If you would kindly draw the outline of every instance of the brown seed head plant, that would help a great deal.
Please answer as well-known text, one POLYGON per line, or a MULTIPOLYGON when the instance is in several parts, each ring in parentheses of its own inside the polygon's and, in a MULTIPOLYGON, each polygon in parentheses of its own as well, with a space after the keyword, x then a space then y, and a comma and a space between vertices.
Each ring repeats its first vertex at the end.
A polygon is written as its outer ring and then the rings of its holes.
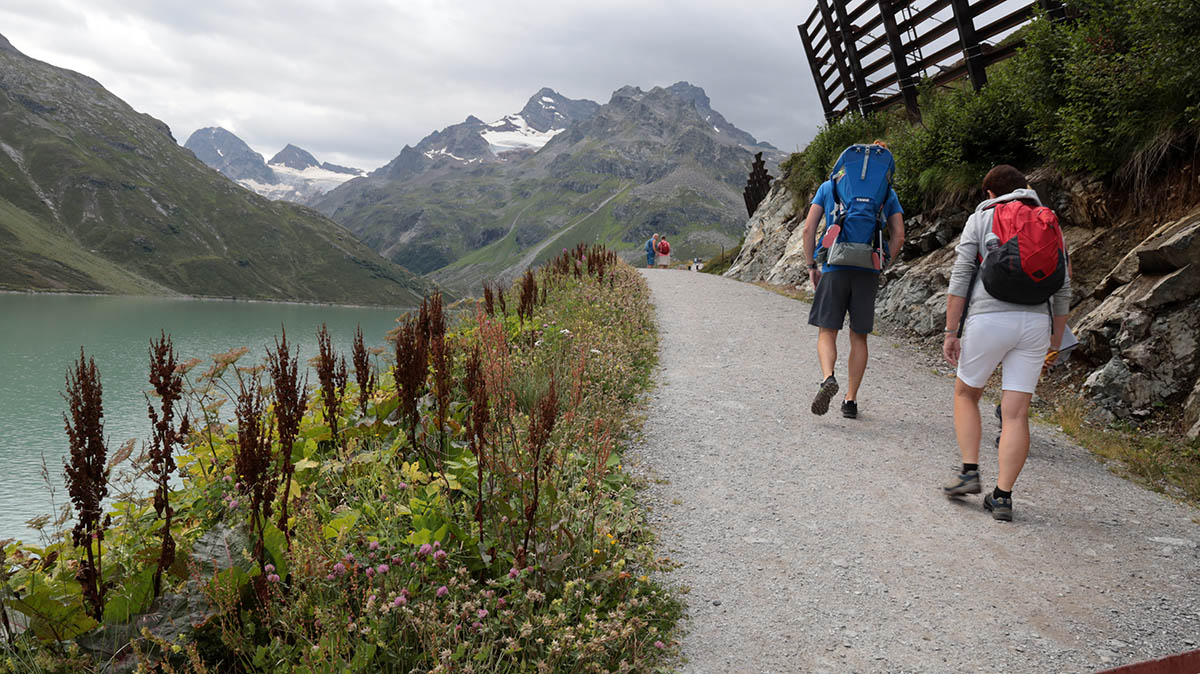
POLYGON ((485 281, 483 285, 484 306, 486 313, 489 317, 494 316, 495 310, 495 300, 491 284, 485 281))
POLYGON ((78 518, 72 533, 73 546, 86 548, 86 558, 80 561, 77 576, 85 603, 89 605, 89 615, 100 621, 102 617, 106 585, 102 579, 102 557, 101 550, 108 519, 101 520, 103 500, 108 494, 101 380, 93 359, 86 359, 81 347, 79 361, 66 375, 66 399, 69 412, 63 416, 70 447, 70 457, 64 468, 67 489, 78 518))
MULTIPOLYGON (((240 491, 248 500, 251 517, 251 526, 256 538, 254 555, 262 568, 265 563, 264 531, 271 513, 271 505, 276 491, 276 482, 272 473, 273 462, 270 425, 265 417, 265 397, 261 389, 258 374, 239 380, 239 390, 235 411, 237 423, 237 443, 234 454, 234 464, 240 491)), ((260 598, 265 597, 264 571, 259 577, 260 598)))
POLYGON ((531 320, 537 297, 537 282, 532 270, 527 268, 521 280, 520 287, 520 293, 517 313, 522 324, 526 321, 531 320))
POLYGON ((503 288, 499 286, 496 286, 497 299, 502 315, 507 315, 506 301, 503 288))
POLYGON ((423 349, 423 339, 419 334, 418 322, 411 315, 406 317, 395 333, 395 362, 393 372, 399 398, 399 408, 402 418, 408 429, 410 445, 413 451, 427 459, 427 468, 432 468, 432 463, 417 440, 417 430, 420 422, 418 404, 425 388, 427 369, 426 355, 423 349))
POLYGON ((147 396, 148 415, 152 426, 152 435, 148 452, 151 474, 155 482, 153 505, 157 516, 163 520, 160 532, 161 543, 158 561, 153 580, 153 596, 157 597, 161 591, 162 572, 175 562, 176 545, 171 532, 172 519, 174 511, 169 502, 169 479, 176 466, 173 454, 173 447, 184 444, 189 430, 189 421, 185 412, 177 428, 174 423, 175 407, 182 397, 184 372, 177 361, 171 338, 160 330, 160 340, 151 340, 149 348, 149 381, 159 402, 158 410, 147 396))
POLYGON ((442 294, 438 292, 429 297, 429 354, 434 376, 434 391, 437 404, 437 424, 439 435, 439 470, 441 470, 442 457, 447 450, 446 443, 446 426, 452 389, 451 372, 453 357, 451 344, 446 339, 446 324, 442 294))
POLYGON ((332 348, 330 337, 325 323, 318 329, 318 353, 316 365, 317 374, 321 389, 321 395, 327 423, 330 429, 332 441, 337 445, 339 432, 338 428, 339 412, 345 397, 347 378, 346 363, 344 357, 338 359, 332 348))
MULTIPOLYGON (((476 458, 477 468, 477 498, 474 511, 474 517, 479 527, 480 549, 485 545, 484 530, 484 472, 487 465, 487 429, 490 423, 487 389, 482 370, 480 345, 476 344, 467 359, 465 366, 464 386, 472 405, 470 414, 467 418, 468 446, 476 458)), ((489 556, 495 554, 493 550, 488 552, 489 556)))
POLYGON ((365 346, 361 326, 357 326, 352 348, 352 360, 359 391, 358 398, 358 405, 361 413, 365 415, 367 411, 367 405, 374 391, 376 384, 376 374, 370 363, 369 354, 365 346))
POLYGON ((557 418, 557 397, 554 377, 551 376, 547 392, 540 398, 530 418, 527 440, 527 460, 530 464, 526 474, 531 474, 532 482, 532 489, 528 494, 522 493, 525 500, 525 508, 524 512, 526 523, 522 546, 517 555, 522 564, 529 549, 530 538, 533 531, 540 499, 540 487, 543 469, 548 470, 553 463, 553 456, 545 450, 557 418))
POLYGON ((277 339, 274 351, 268 350, 268 369, 272 380, 276 431, 280 446, 278 471, 283 490, 277 527, 284 533, 289 546, 288 511, 291 481, 294 470, 292 451, 306 407, 307 397, 307 376, 301 384, 298 374, 298 350, 293 354, 288 343, 285 329, 281 341, 277 339))

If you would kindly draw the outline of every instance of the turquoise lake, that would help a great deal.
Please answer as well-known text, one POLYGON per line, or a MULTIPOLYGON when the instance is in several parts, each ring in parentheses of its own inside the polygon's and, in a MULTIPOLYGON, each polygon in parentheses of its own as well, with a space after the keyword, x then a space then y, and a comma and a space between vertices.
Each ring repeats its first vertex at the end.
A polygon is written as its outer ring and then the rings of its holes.
POLYGON ((0 538, 38 539, 26 521, 51 511, 51 485, 57 505, 68 501, 62 475, 63 459, 69 453, 64 425, 66 372, 79 357, 80 348, 95 361, 101 377, 106 428, 110 453, 132 437, 138 439, 138 451, 150 432, 146 406, 149 342, 163 331, 172 336, 179 360, 195 357, 208 361, 212 354, 243 346, 251 348, 239 364, 259 364, 284 325, 290 342, 299 346, 301 366, 316 353, 316 331, 323 322, 328 328, 335 348, 348 357, 356 327, 361 326, 367 346, 379 346, 405 309, 398 309, 141 297, 73 296, 0 293, 0 482, 0 538), (43 477, 43 460, 48 469, 50 486, 43 477))

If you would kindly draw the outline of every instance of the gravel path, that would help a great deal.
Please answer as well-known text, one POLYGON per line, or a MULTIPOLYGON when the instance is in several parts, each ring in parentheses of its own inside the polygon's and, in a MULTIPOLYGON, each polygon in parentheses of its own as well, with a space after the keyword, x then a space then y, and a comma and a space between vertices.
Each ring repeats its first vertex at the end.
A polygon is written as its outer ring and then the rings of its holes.
MULTIPOLYGON (((981 496, 949 501, 937 489, 959 463, 952 432, 952 380, 932 371, 908 348, 875 336, 857 421, 841 418, 835 402, 827 416, 815 417, 808 409, 820 377, 815 350, 815 329, 806 324, 809 305, 730 279, 675 270, 644 271, 652 290, 661 334, 661 368, 648 407, 645 444, 633 451, 633 465, 653 479, 644 497, 660 537, 660 551, 683 565, 668 580, 690 589, 682 672, 1087 672, 1200 647, 1200 513, 1117 477, 1052 427, 1035 426, 1032 453, 1014 492, 1015 523, 996 522, 981 508, 981 496)), ((985 483, 995 480, 994 421, 985 416, 985 448, 981 457, 985 483)), ((844 388, 847 341, 843 333, 837 372, 844 388)))

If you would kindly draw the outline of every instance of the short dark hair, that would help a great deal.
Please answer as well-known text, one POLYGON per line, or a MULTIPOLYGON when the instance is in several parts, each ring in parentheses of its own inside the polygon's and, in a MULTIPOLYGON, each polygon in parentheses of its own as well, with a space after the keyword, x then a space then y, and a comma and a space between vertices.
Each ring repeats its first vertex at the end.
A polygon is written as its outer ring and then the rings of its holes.
POLYGON ((1011 165, 1003 164, 994 167, 987 173, 983 181, 983 188, 999 196, 1010 193, 1018 189, 1026 188, 1028 184, 1027 177, 1020 171, 1011 165))

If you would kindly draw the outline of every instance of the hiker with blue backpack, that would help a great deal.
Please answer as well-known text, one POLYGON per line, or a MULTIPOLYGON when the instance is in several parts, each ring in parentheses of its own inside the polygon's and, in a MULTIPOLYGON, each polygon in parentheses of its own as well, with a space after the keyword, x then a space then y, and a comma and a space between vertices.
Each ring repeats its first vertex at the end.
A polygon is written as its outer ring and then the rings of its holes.
POLYGON ((808 322, 818 328, 817 348, 822 380, 811 406, 812 414, 824 415, 839 387, 834 371, 837 358, 837 337, 848 312, 850 325, 850 352, 848 361, 848 388, 841 406, 842 416, 853 419, 858 417, 858 393, 868 361, 868 335, 873 329, 875 301, 879 275, 890 259, 889 251, 899 251, 904 241, 903 211, 891 184, 896 165, 885 143, 877 141, 870 145, 858 144, 845 149, 834 166, 829 178, 818 189, 812 200, 804 225, 803 242, 805 259, 810 260, 809 275, 815 291, 808 322), (818 239, 817 232, 824 215, 824 231, 818 239))
POLYGON ((979 463, 981 424, 979 404, 985 385, 997 366, 1002 366, 1001 429, 996 487, 984 496, 983 505, 996 520, 1013 520, 1012 489, 1029 453, 1029 407, 1041 370, 1062 347, 1070 296, 1070 275, 1065 241, 1055 213, 1043 205, 1023 174, 1011 165, 999 165, 987 173, 982 185, 988 197, 967 220, 958 245, 949 284, 943 356, 957 368, 954 402, 955 430, 963 467, 942 490, 950 497, 982 493, 979 463))
POLYGON ((659 237, 658 233, 654 233, 650 239, 648 239, 645 245, 646 263, 647 268, 652 268, 656 266, 656 259, 658 247, 659 237))

